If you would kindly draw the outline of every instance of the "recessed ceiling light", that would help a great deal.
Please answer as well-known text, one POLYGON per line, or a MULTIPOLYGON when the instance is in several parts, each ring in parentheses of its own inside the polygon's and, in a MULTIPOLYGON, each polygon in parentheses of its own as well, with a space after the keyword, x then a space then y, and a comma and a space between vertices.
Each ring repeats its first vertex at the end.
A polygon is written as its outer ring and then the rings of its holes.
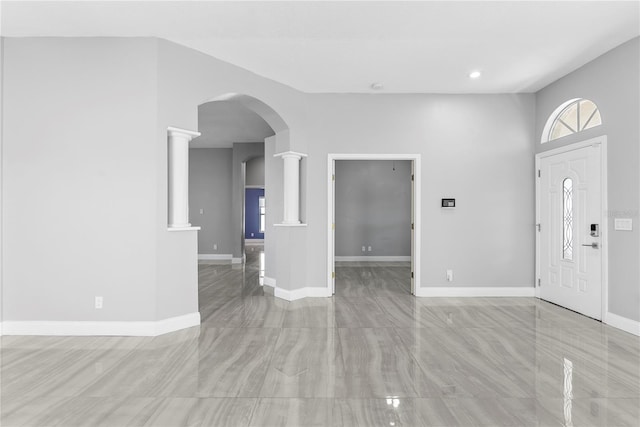
POLYGON ((481 72, 476 70, 474 71, 473 71, 469 74, 469 78, 473 79, 477 79, 481 76, 481 72))
POLYGON ((370 85, 371 89, 376 90, 380 90, 384 87, 382 83, 378 82, 375 82, 370 85))

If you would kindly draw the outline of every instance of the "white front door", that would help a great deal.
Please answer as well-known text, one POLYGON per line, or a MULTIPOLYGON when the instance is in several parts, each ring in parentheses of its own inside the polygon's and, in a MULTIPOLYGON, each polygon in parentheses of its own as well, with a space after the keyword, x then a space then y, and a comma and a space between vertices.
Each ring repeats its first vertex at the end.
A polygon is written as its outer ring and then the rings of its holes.
POLYGON ((599 320, 602 320, 602 233, 606 231, 602 229, 602 219, 601 144, 594 144, 584 147, 552 155, 539 154, 538 200, 539 218, 539 274, 540 298, 562 306, 599 320))

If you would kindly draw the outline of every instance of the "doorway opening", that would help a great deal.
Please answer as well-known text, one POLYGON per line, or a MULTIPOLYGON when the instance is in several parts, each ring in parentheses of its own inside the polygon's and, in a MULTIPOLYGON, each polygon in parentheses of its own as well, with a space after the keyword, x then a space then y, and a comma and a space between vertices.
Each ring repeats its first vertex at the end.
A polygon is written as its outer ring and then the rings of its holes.
POLYGON ((264 242, 264 236, 266 225, 266 205, 264 181, 264 175, 265 161, 264 156, 254 158, 246 162, 245 166, 244 205, 244 233, 245 245, 256 245, 264 242))
MULTIPOLYGON (((192 140, 190 147, 190 180, 189 199, 192 222, 201 227, 198 237, 198 249, 199 259, 244 264, 246 260, 245 245, 246 238, 256 237, 257 229, 246 234, 247 228, 246 203, 247 191, 260 188, 264 196, 265 191, 264 140, 274 135, 276 131, 263 117, 260 113, 251 108, 252 104, 246 104, 246 100, 260 101, 244 96, 231 96, 201 104, 198 108, 198 126, 201 136, 192 140)), ((264 243, 264 230, 260 235, 260 243, 264 243)))
POLYGON ((607 192, 606 135, 541 153, 536 155, 536 217, 537 221, 536 246, 536 296, 540 298, 598 320, 603 320, 607 310, 608 283, 607 278, 608 251, 607 192))
POLYGON ((328 216, 327 287, 330 294, 350 293, 361 294, 381 292, 392 292, 418 295, 420 287, 420 154, 328 154, 328 216))

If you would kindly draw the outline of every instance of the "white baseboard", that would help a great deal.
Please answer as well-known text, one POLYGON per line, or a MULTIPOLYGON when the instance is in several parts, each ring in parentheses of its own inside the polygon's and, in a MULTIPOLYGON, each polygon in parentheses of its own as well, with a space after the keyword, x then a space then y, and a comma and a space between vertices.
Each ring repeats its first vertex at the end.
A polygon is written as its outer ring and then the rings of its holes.
POLYGON ((632 334, 640 337, 640 322, 620 316, 610 312, 606 312, 605 323, 608 325, 632 334))
POLYGON ((160 320, 155 322, 155 332, 154 336, 161 335, 183 329, 189 328, 195 326, 199 326, 201 322, 200 312, 194 312, 188 314, 160 320))
POLYGON ((307 287, 290 291, 277 287, 276 283, 276 279, 265 276, 263 281, 264 285, 274 288, 274 296, 288 301, 292 301, 303 298, 310 297, 327 297, 331 296, 327 289, 323 287, 307 287))
POLYGON ((157 321, 4 321, 2 325, 2 331, 4 335, 28 335, 51 336, 156 336, 195 326, 200 325, 200 312, 196 312, 157 321))
POLYGON ((307 287, 299 289, 293 290, 286 290, 276 287, 274 292, 274 296, 288 301, 292 301, 308 297, 327 297, 331 296, 327 288, 323 287, 307 287))
POLYGON ((259 245, 264 244, 264 239, 245 239, 245 245, 259 245))
POLYGON ((411 256, 335 256, 335 261, 338 262, 407 262, 411 261, 411 256))
POLYGON ((231 254, 198 254, 198 260, 211 260, 224 261, 228 261, 232 264, 241 264, 245 262, 245 256, 236 258, 231 254))
POLYGON ((231 261, 232 259, 232 254, 198 254, 198 260, 222 260, 231 261))
POLYGON ((416 291, 416 296, 421 297, 535 297, 535 289, 532 284, 531 286, 511 287, 456 287, 450 286, 424 287, 418 287, 416 291))

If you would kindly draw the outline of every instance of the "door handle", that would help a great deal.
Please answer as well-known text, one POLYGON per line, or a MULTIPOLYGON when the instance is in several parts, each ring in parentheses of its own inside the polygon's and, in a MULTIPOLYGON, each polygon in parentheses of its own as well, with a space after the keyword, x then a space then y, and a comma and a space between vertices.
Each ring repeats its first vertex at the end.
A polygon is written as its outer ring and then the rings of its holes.
POLYGON ((599 244, 596 242, 594 242, 590 244, 582 244, 582 246, 586 246, 591 247, 595 249, 598 249, 599 248, 599 244))

